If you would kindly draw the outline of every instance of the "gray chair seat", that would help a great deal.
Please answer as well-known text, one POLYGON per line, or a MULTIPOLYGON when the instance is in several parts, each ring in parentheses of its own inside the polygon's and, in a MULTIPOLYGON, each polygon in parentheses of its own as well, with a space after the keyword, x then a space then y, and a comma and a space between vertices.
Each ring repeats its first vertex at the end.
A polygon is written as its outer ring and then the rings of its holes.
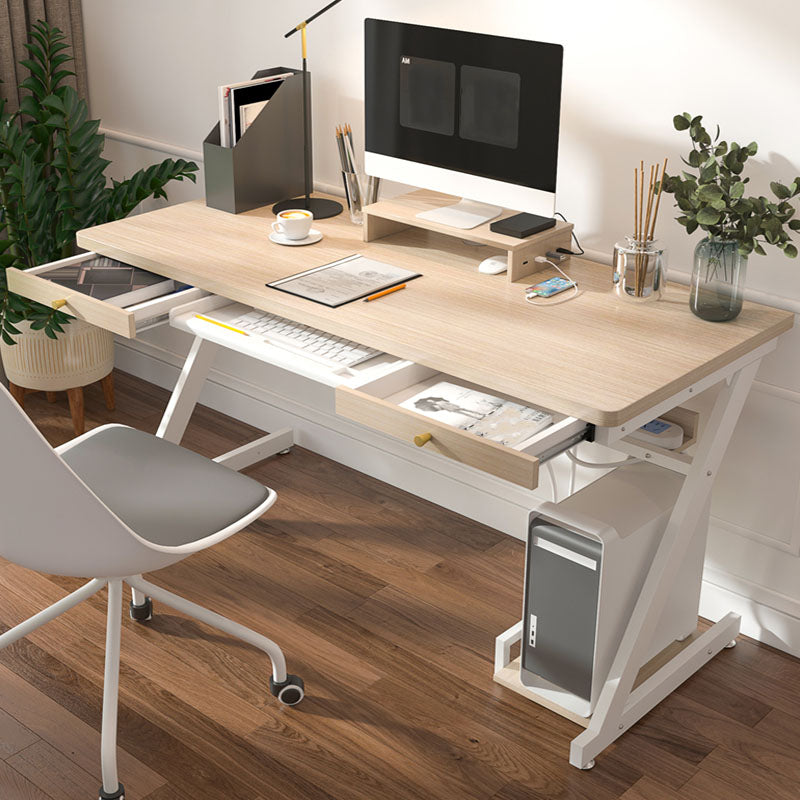
POLYGON ((139 536, 155 544, 177 546, 199 540, 226 528, 240 520, 264 502, 269 495, 268 490, 256 481, 193 452, 143 432, 127 427, 112 427, 98 432, 64 452, 62 458, 108 508, 139 536))

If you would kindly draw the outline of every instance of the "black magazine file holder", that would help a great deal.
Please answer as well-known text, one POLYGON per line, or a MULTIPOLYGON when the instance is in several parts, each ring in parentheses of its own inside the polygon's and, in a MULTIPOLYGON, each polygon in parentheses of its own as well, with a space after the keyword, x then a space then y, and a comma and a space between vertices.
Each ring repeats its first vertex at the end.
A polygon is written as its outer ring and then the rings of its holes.
POLYGON ((303 194, 305 190, 304 172, 302 72, 289 68, 277 67, 258 71, 252 78, 266 77, 273 74, 294 73, 283 81, 269 101, 239 140, 233 147, 221 147, 220 142, 220 124, 216 124, 203 143, 206 202, 207 206, 233 213, 238 213, 303 194))

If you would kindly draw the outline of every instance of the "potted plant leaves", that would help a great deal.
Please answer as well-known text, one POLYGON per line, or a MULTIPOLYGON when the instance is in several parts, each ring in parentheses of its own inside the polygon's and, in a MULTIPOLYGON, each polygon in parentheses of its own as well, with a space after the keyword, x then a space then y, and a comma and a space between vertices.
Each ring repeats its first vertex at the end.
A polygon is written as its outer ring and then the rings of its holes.
POLYGON ((713 321, 733 320, 741 311, 747 263, 751 253, 766 255, 765 247, 776 247, 789 257, 796 258, 798 251, 790 237, 790 231, 800 231, 800 220, 794 219, 795 209, 790 200, 800 195, 800 176, 787 185, 777 181, 770 184, 775 200, 762 196, 745 196, 750 177, 743 177, 745 163, 759 150, 756 141, 744 146, 734 142, 720 141, 719 125, 713 138, 702 124, 702 117, 684 113, 673 118, 675 130, 689 132, 692 148, 684 162, 689 170, 665 178, 664 191, 673 194, 681 215, 676 219, 690 234, 699 228, 707 233, 695 249, 690 299, 691 310, 702 319, 713 321))

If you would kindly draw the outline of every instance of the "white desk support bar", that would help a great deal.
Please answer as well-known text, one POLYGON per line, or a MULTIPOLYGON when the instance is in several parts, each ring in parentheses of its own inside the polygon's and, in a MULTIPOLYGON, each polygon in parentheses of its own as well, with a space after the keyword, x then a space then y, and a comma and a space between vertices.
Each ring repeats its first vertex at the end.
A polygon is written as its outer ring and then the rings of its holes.
MULTIPOLYGON (((178 445, 183 437, 189 421, 198 401, 215 356, 221 346, 197 336, 194 340, 162 418, 156 435, 178 445)), ((292 428, 287 428, 271 433, 217 457, 215 461, 237 471, 244 469, 276 454, 288 452, 294 443, 292 428)))
POLYGON ((735 372, 719 395, 697 445, 697 451, 681 490, 593 714, 586 730, 571 742, 570 763, 578 768, 588 768, 599 753, 735 637, 739 627, 739 617, 729 614, 656 672, 632 694, 631 690, 650 643, 650 633, 662 612, 680 563, 684 556, 745 401, 760 362, 760 356, 735 372))

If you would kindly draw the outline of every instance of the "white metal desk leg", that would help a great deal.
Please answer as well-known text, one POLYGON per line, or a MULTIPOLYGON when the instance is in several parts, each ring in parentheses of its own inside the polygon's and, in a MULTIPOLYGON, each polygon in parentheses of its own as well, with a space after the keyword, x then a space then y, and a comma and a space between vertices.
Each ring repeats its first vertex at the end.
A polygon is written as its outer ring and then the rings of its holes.
MULTIPOLYGON (((652 639, 652 632, 663 610, 680 564, 685 555, 760 362, 758 360, 742 368, 720 392, 698 444, 691 468, 681 490, 593 714, 588 728, 571 742, 570 764, 585 769, 599 753, 664 697, 673 686, 663 693, 654 690, 651 678, 648 696, 653 700, 648 705, 639 694, 630 705, 631 691, 652 639)), ((652 677, 667 687, 674 682, 677 666, 669 662, 652 677)), ((727 618, 705 634, 704 639, 716 639, 716 628, 725 624, 727 633, 730 629, 727 618)), ((691 673, 684 671, 681 681, 689 677, 691 673)))
POLYGON ((161 420, 156 436, 177 444, 182 440, 186 428, 193 412, 219 346, 207 340, 197 337, 195 338, 161 420))

